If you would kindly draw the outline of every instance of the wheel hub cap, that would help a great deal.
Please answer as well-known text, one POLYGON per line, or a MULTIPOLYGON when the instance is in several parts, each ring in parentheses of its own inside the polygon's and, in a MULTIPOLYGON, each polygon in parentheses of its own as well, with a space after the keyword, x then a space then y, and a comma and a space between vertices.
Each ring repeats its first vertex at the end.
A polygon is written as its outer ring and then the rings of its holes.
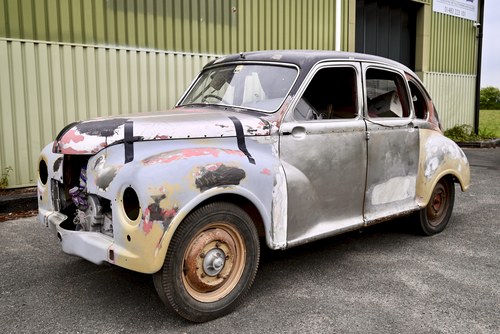
POLYGON ((207 253, 204 259, 203 264, 203 269, 206 274, 210 276, 215 276, 220 273, 224 266, 225 262, 225 254, 223 250, 219 248, 214 248, 207 253))

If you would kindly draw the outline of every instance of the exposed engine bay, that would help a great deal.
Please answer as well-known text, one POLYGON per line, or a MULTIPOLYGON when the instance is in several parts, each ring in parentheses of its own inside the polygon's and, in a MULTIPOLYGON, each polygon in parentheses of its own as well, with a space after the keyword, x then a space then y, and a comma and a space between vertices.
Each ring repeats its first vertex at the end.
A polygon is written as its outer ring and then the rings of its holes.
POLYGON ((90 156, 65 155, 63 165, 63 183, 56 180, 52 180, 53 203, 56 210, 62 212, 69 218, 60 225, 67 230, 81 231, 100 232, 113 238, 113 232, 112 215, 110 201, 96 195, 87 193, 87 163, 90 156))

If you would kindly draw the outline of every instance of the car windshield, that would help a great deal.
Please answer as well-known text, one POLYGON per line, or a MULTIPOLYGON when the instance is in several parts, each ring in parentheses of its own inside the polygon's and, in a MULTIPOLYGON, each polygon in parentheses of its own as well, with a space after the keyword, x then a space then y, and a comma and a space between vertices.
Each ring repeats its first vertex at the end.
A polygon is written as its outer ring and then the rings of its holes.
POLYGON ((201 74, 196 82, 187 93, 179 105, 200 104, 211 104, 233 106, 244 108, 254 109, 267 112, 274 112, 280 107, 291 88, 294 82, 298 72, 296 68, 291 67, 267 64, 231 64, 208 69, 201 74))

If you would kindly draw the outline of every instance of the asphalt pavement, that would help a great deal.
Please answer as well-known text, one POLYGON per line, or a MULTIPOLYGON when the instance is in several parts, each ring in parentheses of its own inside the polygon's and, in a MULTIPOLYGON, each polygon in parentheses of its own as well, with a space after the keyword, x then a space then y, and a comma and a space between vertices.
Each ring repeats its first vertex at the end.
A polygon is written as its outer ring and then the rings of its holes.
POLYGON ((151 277, 111 266, 97 266, 78 258, 63 254, 56 238, 36 222, 35 217, 0 223, 0 332, 5 333, 308 333, 500 333, 500 149, 465 149, 472 167, 472 186, 468 192, 462 194, 457 186, 455 209, 450 223, 443 233, 432 237, 423 237, 415 234, 408 218, 401 219, 284 251, 264 251, 255 283, 245 302, 232 314, 208 323, 192 324, 167 311, 156 294, 151 277))

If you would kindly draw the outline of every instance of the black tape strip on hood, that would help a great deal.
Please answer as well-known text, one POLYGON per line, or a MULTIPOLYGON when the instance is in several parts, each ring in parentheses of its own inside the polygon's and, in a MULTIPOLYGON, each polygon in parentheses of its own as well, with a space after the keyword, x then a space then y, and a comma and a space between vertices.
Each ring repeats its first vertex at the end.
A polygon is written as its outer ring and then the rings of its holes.
POLYGON ((134 147, 133 126, 133 122, 131 121, 126 121, 124 124, 124 141, 125 159, 125 163, 127 163, 131 162, 134 158, 134 147))
POLYGON ((255 160, 249 152, 246 146, 244 133, 242 124, 241 123, 239 119, 233 116, 229 116, 235 127, 236 134, 238 147, 240 151, 244 153, 247 157, 250 163, 255 164, 255 160))

